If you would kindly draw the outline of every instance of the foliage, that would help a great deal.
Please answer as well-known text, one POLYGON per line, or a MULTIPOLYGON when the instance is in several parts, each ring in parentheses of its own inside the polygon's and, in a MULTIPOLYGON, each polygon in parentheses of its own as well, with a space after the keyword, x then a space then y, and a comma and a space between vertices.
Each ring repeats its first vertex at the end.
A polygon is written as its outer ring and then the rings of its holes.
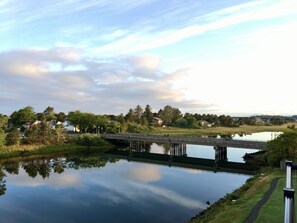
POLYGON ((178 119, 182 117, 181 112, 178 108, 174 108, 168 105, 163 108, 163 109, 159 111, 159 116, 163 121, 165 125, 169 125, 173 123, 178 119))
POLYGON ((0 167, 0 196, 5 194, 6 188, 6 184, 5 184, 6 182, 3 178, 6 176, 3 170, 2 169, 1 165, 0 167))
POLYGON ((44 121, 39 124, 33 125, 25 132, 25 136, 23 140, 24 144, 44 144, 46 145, 54 143, 63 143, 65 140, 67 131, 62 127, 64 126, 58 125, 54 128, 56 129, 51 128, 51 126, 46 122, 44 121))
POLYGON ((151 105, 146 105, 145 109, 144 114, 143 114, 146 119, 148 123, 148 124, 152 124, 153 122, 153 115, 152 110, 150 106, 151 105))
POLYGON ((20 127, 27 122, 32 122, 36 120, 37 118, 34 111, 33 112, 33 108, 29 106, 26 107, 12 113, 9 120, 11 124, 15 127, 20 127))
POLYGON ((111 121, 111 122, 107 124, 106 132, 109 133, 113 134, 118 133, 120 133, 122 129, 122 127, 121 123, 115 121, 111 121))
POLYGON ((45 117, 45 120, 48 121, 54 121, 52 120, 56 121, 57 118, 56 117, 55 112, 53 107, 48 106, 44 111, 43 113, 45 117))
POLYGON ((0 148, 4 146, 5 144, 5 135, 6 137, 5 131, 7 128, 8 121, 8 117, 0 114, 0 148))
POLYGON ((280 136, 275 139, 268 142, 266 147, 267 151, 267 155, 268 163, 272 165, 279 165, 280 161, 285 159, 295 161, 297 161, 297 131, 291 131, 280 135, 280 136))
POLYGON ((20 131, 16 128, 12 128, 8 133, 6 136, 6 144, 7 146, 16 145, 20 143, 21 135, 20 131))
POLYGON ((175 126, 177 127, 184 128, 188 127, 188 123, 186 119, 184 118, 180 118, 175 121, 175 126))
POLYGON ((77 110, 78 111, 73 111, 68 113, 68 119, 67 117, 68 122, 77 128, 83 133, 87 133, 97 132, 99 129, 101 132, 101 129, 106 129, 106 125, 107 125, 109 120, 108 119, 106 116, 91 114, 93 113, 84 113, 77 110))
POLYGON ((106 143, 99 135, 95 134, 87 133, 85 133, 81 135, 77 138, 77 143, 78 145, 89 146, 99 146, 106 145, 106 143))
POLYGON ((151 130, 147 127, 136 123, 128 123, 127 130, 128 133, 149 133, 150 131, 151 130))

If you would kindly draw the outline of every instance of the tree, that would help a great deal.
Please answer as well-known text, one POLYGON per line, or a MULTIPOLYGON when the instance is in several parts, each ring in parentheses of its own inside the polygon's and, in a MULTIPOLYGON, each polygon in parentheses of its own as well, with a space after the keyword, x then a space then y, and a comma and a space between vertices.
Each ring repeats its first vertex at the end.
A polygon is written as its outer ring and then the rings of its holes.
POLYGON ((182 117, 181 112, 178 108, 174 108, 168 105, 164 107, 164 109, 159 111, 159 116, 163 121, 165 125, 167 125, 171 124, 178 119, 182 117))
POLYGON ((65 141, 66 139, 67 130, 66 130, 62 124, 58 124, 60 125, 56 125, 55 128, 54 132, 55 138, 54 142, 56 143, 60 143, 65 141))
POLYGON ((28 106, 26 107, 14 112, 11 114, 9 122, 15 127, 20 127, 27 122, 32 122, 36 120, 36 116, 34 111, 32 107, 28 106))
POLYGON ((135 118, 135 122, 140 123, 141 123, 141 118, 143 114, 143 110, 141 106, 139 105, 138 104, 134 110, 134 114, 133 112, 135 118))
POLYGON ((198 128, 198 124, 196 118, 192 116, 190 116, 186 118, 187 124, 188 122, 188 127, 191 128, 198 128))
POLYGON ((135 118, 134 120, 134 113, 133 109, 130 108, 128 112, 125 117, 126 122, 134 122, 135 118))
POLYGON ((20 131, 16 128, 12 128, 8 133, 6 136, 6 144, 7 146, 19 144, 20 143, 21 135, 20 131))
POLYGON ((176 120, 175 123, 176 126, 181 128, 185 128, 188 127, 188 123, 186 119, 184 118, 180 118, 176 120))
POLYGON ((120 123, 122 126, 125 125, 125 119, 122 113, 116 117, 116 121, 120 123))
POLYGON ((153 123, 153 115, 152 110, 150 106, 151 105, 146 105, 145 110, 143 115, 146 119, 149 124, 149 125, 153 123))
POLYGON ((62 123, 66 121, 67 117, 67 115, 63 112, 58 112, 60 113, 56 114, 56 119, 58 122, 62 122, 62 123))
POLYGON ((115 121, 112 121, 108 123, 107 126, 107 133, 115 134, 116 133, 120 133, 122 128, 122 125, 120 123, 115 121))
POLYGON ((0 114, 0 148, 4 146, 5 144, 5 139, 6 135, 5 132, 7 128, 8 121, 8 117, 4 115, 0 114))
POLYGON ((108 120, 107 116, 103 115, 96 115, 94 124, 96 127, 97 132, 101 133, 105 131, 109 122, 109 118, 108 120))
POLYGON ((49 106, 44 110, 43 114, 44 113, 46 121, 56 121, 56 115, 54 111, 54 108, 49 106))
POLYGON ((293 131, 285 133, 284 133, 275 139, 268 142, 266 147, 268 163, 272 165, 279 165, 279 161, 286 159, 291 160, 296 162, 297 160, 297 131, 293 131))

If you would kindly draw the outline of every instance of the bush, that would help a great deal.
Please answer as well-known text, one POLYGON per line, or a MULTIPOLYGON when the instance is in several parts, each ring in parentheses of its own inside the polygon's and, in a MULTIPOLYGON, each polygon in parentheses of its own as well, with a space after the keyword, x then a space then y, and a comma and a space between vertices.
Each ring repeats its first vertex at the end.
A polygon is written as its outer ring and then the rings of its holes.
POLYGON ((151 130, 147 127, 139 124, 133 123, 128 123, 127 132, 130 133, 149 133, 150 131, 151 130))
POLYGON ((76 141, 78 145, 89 146, 99 146, 106 145, 106 141, 105 143, 104 139, 100 138, 100 136, 96 134, 87 133, 80 135, 77 139, 77 141, 76 141))
POLYGON ((9 146, 19 144, 21 138, 21 134, 19 130, 15 128, 14 129, 10 129, 12 130, 6 135, 6 145, 9 146))
POLYGON ((269 164, 274 166, 278 166, 281 160, 291 160, 296 163, 297 159, 297 134, 296 130, 291 132, 287 132, 282 134, 278 137, 275 139, 268 142, 266 148, 267 152, 267 156, 269 164))

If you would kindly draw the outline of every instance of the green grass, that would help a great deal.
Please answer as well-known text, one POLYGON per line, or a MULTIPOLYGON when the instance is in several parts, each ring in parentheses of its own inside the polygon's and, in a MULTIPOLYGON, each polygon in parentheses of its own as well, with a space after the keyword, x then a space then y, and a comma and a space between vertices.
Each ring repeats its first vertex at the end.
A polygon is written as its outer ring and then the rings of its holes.
POLYGON ((22 156, 41 155, 50 154, 54 154, 61 153, 59 154, 75 152, 88 151, 104 151, 108 150, 113 147, 111 146, 113 145, 108 144, 100 146, 80 146, 75 144, 65 143, 67 144, 51 145, 24 145, 5 147, 0 149, 0 159, 3 158, 17 157, 19 156, 24 157, 22 156))
MULTIPOLYGON (((276 188, 270 198, 267 202, 261 209, 259 213, 259 215, 255 222, 256 223, 260 223, 265 222, 274 223, 283 222, 284 216, 284 196, 283 189, 285 186, 285 178, 283 178, 279 180, 279 181, 276 188)), ((295 175, 293 178, 293 183, 295 191, 297 190, 297 178, 295 175)), ((297 213, 295 210, 295 219, 297 219, 297 213)), ((296 204, 297 205, 296 199, 295 200, 295 207, 297 207, 296 204)), ((295 197, 296 198, 296 194, 295 197)))
POLYGON ((169 127, 162 128, 162 127, 155 128, 152 133, 155 134, 159 134, 180 135, 199 135, 197 136, 206 135, 230 135, 238 133, 250 134, 252 133, 270 131, 288 131, 287 127, 288 123, 284 125, 278 126, 253 126, 243 125, 239 127, 228 128, 226 127, 212 127, 208 128, 192 129, 185 128, 169 127))
MULTIPOLYGON (((249 180, 247 184, 242 186, 241 188, 234 192, 235 193, 240 195, 239 199, 235 201, 230 200, 227 195, 225 198, 218 202, 218 205, 213 205, 206 211, 204 216, 200 216, 200 217, 192 220, 191 223, 197 222, 224 223, 231 223, 229 222, 238 223, 242 223, 249 215, 254 206, 260 201, 269 188, 272 180, 276 177, 280 176, 284 176, 284 172, 279 171, 275 170, 273 172, 265 176, 261 176, 261 175, 257 178, 249 180)), ((261 221, 264 222, 271 222, 269 221, 261 221)), ((283 199, 280 200, 283 201, 283 199)))

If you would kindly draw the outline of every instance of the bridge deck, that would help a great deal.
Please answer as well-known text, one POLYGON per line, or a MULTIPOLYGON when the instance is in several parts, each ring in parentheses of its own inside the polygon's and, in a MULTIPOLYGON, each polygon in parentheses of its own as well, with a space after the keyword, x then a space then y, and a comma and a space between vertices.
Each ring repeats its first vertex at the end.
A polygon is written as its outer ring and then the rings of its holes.
POLYGON ((237 140, 231 140, 214 138, 210 138, 190 136, 168 136, 144 134, 101 134, 101 137, 105 139, 121 140, 130 141, 143 141, 147 142, 166 143, 188 144, 205 145, 213 146, 228 147, 242 148, 251 149, 257 149, 261 150, 264 149, 267 143, 259 141, 237 140))

